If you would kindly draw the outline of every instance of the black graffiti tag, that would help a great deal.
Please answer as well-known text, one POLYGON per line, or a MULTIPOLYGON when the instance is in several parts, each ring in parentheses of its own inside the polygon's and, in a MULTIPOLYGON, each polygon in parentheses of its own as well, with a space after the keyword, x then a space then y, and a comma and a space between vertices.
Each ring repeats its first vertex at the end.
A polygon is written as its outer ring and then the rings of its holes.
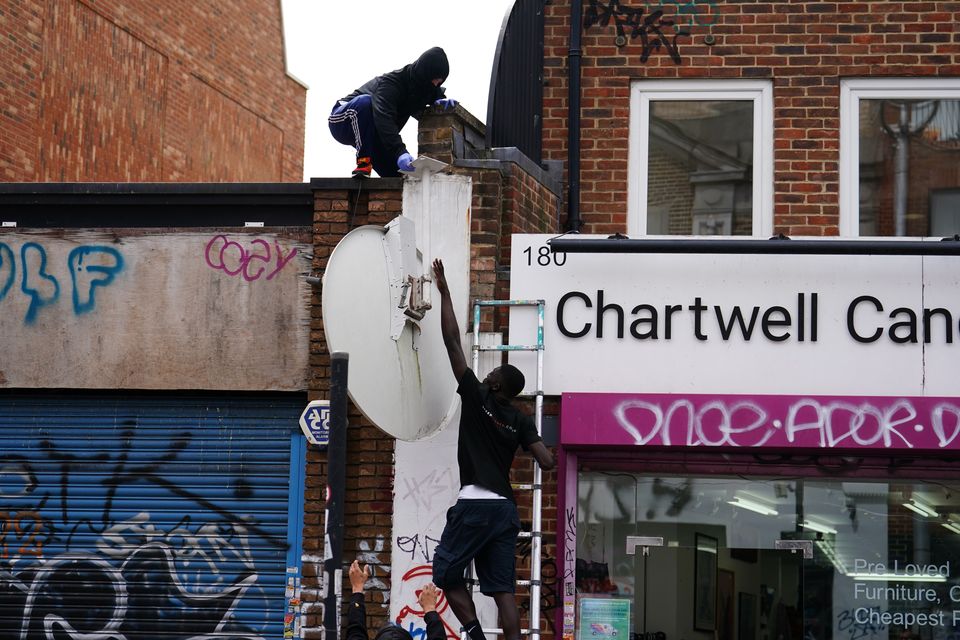
POLYGON ((653 11, 647 14, 644 8, 622 6, 619 0, 591 0, 587 9, 584 24, 585 29, 597 25, 606 27, 612 22, 616 29, 618 44, 625 43, 628 35, 631 40, 639 38, 642 44, 641 62, 646 62, 652 53, 663 48, 677 65, 682 63, 677 41, 680 36, 690 36, 689 32, 677 29, 673 20, 665 19, 662 10, 653 11), (675 28, 672 38, 665 34, 663 29, 675 28))

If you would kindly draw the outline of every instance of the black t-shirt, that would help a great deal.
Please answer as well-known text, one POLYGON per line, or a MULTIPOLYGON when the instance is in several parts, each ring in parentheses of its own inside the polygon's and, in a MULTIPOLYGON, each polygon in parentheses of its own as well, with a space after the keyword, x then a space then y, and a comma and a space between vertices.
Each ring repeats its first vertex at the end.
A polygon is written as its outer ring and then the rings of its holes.
POLYGON ((474 484, 515 501, 509 479, 509 473, 518 445, 528 450, 530 445, 541 440, 533 420, 510 405, 499 404, 488 387, 480 383, 472 370, 468 368, 459 382, 458 391, 462 402, 458 446, 458 458, 461 486, 474 484))

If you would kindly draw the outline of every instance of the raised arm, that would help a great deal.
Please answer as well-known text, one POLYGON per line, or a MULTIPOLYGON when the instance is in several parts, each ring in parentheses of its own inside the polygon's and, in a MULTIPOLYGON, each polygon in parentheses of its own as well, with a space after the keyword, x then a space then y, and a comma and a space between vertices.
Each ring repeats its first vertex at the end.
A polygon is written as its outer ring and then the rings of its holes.
POLYGON ((368 640, 366 624, 366 616, 364 600, 364 587, 370 576, 369 565, 365 565, 361 568, 358 560, 354 560, 349 569, 349 575, 352 592, 350 604, 347 611, 347 626, 345 640, 368 640))
POLYGON ((455 378, 459 382, 467 368, 466 361, 461 344, 460 331, 454 311, 448 286, 445 276, 443 264, 440 259, 435 259, 433 263, 434 278, 441 297, 441 332, 455 378))
POLYGON ((442 621, 436 611, 436 605, 439 597, 439 593, 436 586, 431 583, 427 583, 418 596, 418 600, 424 613, 424 621, 426 625, 427 636, 426 640, 445 640, 446 636, 446 632, 442 621))

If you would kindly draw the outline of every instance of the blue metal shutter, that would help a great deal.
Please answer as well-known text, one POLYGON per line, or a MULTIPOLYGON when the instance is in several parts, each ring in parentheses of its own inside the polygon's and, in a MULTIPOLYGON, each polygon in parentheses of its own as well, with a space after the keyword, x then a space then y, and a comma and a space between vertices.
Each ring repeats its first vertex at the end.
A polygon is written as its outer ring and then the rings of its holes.
MULTIPOLYGON (((248 397, 166 396, 117 397, 0 395, 0 639, 95 637, 110 640, 204 638, 283 639, 286 615, 293 593, 286 585, 298 578, 302 513, 304 446, 297 424, 304 398, 270 395, 248 397)), ((286 632, 293 631, 288 616, 286 632)))

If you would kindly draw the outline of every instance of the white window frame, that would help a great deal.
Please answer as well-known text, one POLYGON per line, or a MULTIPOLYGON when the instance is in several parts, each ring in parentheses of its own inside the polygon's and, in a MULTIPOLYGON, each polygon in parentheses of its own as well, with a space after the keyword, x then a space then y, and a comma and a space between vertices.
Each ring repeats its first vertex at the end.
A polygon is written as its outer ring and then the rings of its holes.
POLYGON ((906 99, 960 99, 960 78, 947 77, 929 78, 854 78, 840 79, 840 146, 839 187, 840 209, 839 232, 842 237, 859 237, 859 198, 860 194, 859 175, 859 100, 866 99, 901 98, 906 99))
POLYGON ((736 100, 753 102, 753 148, 752 237, 769 237, 773 232, 773 178, 774 156, 773 117, 773 89, 771 80, 696 80, 638 80, 631 83, 629 144, 628 151, 628 186, 627 235, 634 237, 647 235, 647 210, 649 135, 650 102, 658 100, 736 100))

